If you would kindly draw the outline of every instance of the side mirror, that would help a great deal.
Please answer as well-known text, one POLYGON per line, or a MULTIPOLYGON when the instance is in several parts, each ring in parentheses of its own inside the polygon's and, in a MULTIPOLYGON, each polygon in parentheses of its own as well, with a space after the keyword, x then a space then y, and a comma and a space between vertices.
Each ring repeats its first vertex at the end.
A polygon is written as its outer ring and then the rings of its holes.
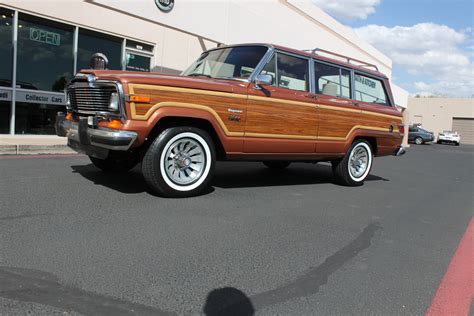
POLYGON ((269 74, 260 74, 255 77, 255 83, 256 87, 261 88, 260 86, 263 85, 272 85, 273 83, 273 75, 269 74))

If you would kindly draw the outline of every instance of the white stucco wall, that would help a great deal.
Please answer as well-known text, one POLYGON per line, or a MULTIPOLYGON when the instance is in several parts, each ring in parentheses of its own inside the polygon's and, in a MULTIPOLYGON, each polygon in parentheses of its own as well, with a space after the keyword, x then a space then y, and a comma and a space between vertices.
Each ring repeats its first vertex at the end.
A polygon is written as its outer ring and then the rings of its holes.
POLYGON ((474 99, 435 98, 409 98, 407 113, 408 113, 408 119, 407 124, 421 124, 426 129, 433 132, 437 135, 444 130, 451 130, 453 127, 453 118, 470 118, 474 119, 474 99))
MULTIPOLYGON (((180 0, 175 2, 174 9, 168 13, 161 12, 156 6, 154 0, 43 0, 39 1, 25 0, 0 0, 0 3, 22 11, 91 29, 155 45, 153 63, 158 71, 163 67, 179 70, 184 70, 204 50, 215 46, 219 43, 227 44, 257 42, 273 43, 298 49, 312 49, 316 47, 336 52, 377 65, 381 72, 391 77, 392 63, 389 58, 361 39, 349 28, 341 24, 317 7, 309 0, 180 0)), ((394 96, 398 106, 406 106, 407 92, 393 85, 394 96)))

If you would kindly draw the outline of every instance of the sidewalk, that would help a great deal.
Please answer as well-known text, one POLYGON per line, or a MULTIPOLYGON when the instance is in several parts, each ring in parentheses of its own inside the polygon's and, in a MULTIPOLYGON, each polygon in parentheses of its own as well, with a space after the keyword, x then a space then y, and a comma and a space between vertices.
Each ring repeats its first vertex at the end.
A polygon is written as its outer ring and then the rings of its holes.
POLYGON ((0 135, 0 155, 23 155, 46 154, 73 154, 77 152, 67 147, 67 138, 53 135, 0 135))

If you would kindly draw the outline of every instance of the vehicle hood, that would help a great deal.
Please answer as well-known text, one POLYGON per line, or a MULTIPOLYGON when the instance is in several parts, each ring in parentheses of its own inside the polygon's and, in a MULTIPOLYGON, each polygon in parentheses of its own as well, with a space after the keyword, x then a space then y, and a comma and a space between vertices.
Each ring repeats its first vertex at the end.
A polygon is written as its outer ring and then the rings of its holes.
POLYGON ((167 86, 206 90, 233 93, 238 93, 245 94, 249 83, 244 81, 220 79, 201 77, 194 77, 153 73, 121 71, 99 70, 82 70, 81 73, 91 74, 95 75, 98 79, 119 81, 123 84, 143 84, 167 86))

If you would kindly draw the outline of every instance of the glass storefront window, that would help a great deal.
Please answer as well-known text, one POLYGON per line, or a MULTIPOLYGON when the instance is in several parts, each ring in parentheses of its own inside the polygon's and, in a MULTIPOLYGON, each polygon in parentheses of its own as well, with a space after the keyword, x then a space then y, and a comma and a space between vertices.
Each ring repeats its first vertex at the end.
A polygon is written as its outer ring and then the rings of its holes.
POLYGON ((10 133, 10 126, 11 106, 11 102, 9 101, 0 101, 0 134, 6 134, 10 133))
POLYGON ((77 71, 90 68, 90 61, 93 54, 97 53, 101 53, 105 55, 109 61, 108 65, 108 69, 115 70, 122 70, 121 56, 123 39, 99 33, 84 29, 79 29, 77 65, 77 71))
POLYGON ((126 47, 129 48, 136 50, 142 51, 144 52, 153 53, 153 48, 155 48, 151 45, 138 42, 131 40, 126 40, 126 47))
POLYGON ((20 13, 19 17, 18 34, 17 80, 17 88, 51 91, 55 91, 59 92, 63 91, 67 82, 72 76, 74 59, 73 58, 73 27, 52 21, 20 13))
POLYGON ((151 58, 146 56, 139 55, 131 52, 127 52, 127 57, 126 70, 131 71, 151 72, 150 71, 150 64, 151 58))
POLYGON ((55 124, 56 116, 58 111, 64 111, 64 106, 58 105, 28 103, 16 102, 15 129, 15 134, 32 134, 55 135, 55 124))
POLYGON ((0 8, 0 59, 1 63, 0 70, 0 86, 12 86, 13 52, 13 11, 2 8, 0 8))

